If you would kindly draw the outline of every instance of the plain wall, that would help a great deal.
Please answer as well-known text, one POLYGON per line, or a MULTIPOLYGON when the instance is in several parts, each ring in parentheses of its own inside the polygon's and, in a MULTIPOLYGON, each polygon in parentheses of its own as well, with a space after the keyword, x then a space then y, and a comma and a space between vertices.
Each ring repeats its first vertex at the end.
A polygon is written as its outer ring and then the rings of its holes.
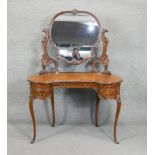
MULTIPOLYGON (((102 28, 106 28, 110 31, 107 35, 110 41, 109 43, 108 52, 110 60, 109 69, 113 74, 121 76, 124 80, 122 84, 121 90, 122 108, 119 123, 125 124, 125 123, 129 124, 146 123, 147 94, 146 93, 146 0, 96 0, 50 0, 8 0, 8 119, 13 120, 15 115, 20 117, 21 115, 24 116, 23 122, 29 120, 30 123, 30 117, 28 108, 29 94, 29 85, 27 81, 28 77, 34 74, 38 74, 41 69, 41 65, 40 61, 42 53, 41 40, 43 36, 42 29, 48 27, 51 19, 56 13, 65 10, 70 10, 74 8, 81 10, 86 10, 95 14, 101 22, 102 28)), ((63 89, 58 89, 55 93, 56 124, 67 122, 78 124, 79 123, 90 123, 93 119, 95 109, 95 94, 93 90, 63 89)), ((115 101, 102 101, 100 105, 100 124, 111 122, 113 120, 115 112, 115 101)), ((51 113, 49 104, 43 101, 35 100, 35 109, 38 121, 42 121, 46 123, 51 117, 51 113)), ((72 69, 75 71, 87 69, 83 65, 75 67, 71 66, 59 67, 65 71, 72 69)))

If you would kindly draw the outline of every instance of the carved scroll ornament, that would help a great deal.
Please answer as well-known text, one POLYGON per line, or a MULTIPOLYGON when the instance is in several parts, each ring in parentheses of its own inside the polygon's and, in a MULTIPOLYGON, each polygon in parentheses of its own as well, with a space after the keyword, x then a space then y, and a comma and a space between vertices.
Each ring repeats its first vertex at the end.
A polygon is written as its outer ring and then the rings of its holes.
POLYGON ((102 40, 103 44, 103 47, 102 54, 97 60, 92 63, 92 71, 95 72, 100 72, 100 71, 97 67, 96 65, 98 64, 102 66, 103 68, 104 66, 104 70, 103 73, 110 74, 111 74, 109 70, 108 72, 108 69, 109 59, 107 53, 107 48, 109 41, 107 37, 105 35, 106 31, 107 32, 109 31, 107 29, 103 29, 101 35, 102 40))
POLYGON ((41 62, 42 68, 42 72, 41 70, 40 74, 50 73, 48 72, 54 72, 58 71, 58 64, 56 60, 50 57, 49 58, 48 51, 48 40, 49 42, 48 35, 49 31, 48 29, 44 29, 43 31, 45 34, 42 40, 42 42, 43 52, 44 52, 42 56, 41 62), (47 68, 49 65, 50 67, 50 71, 47 70, 47 68), (53 67, 50 66, 51 64, 53 67))

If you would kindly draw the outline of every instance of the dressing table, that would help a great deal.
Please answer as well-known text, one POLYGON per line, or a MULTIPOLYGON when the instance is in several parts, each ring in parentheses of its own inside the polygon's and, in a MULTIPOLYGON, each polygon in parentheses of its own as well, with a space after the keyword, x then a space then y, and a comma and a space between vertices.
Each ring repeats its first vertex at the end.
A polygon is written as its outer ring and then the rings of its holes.
POLYGON ((34 75, 28 78, 30 86, 30 90, 29 107, 32 118, 33 132, 33 138, 31 143, 34 143, 36 136, 36 128, 35 115, 33 107, 33 103, 34 99, 38 99, 45 100, 49 98, 51 102, 52 120, 52 126, 55 126, 54 96, 54 90, 57 88, 75 88, 79 89, 90 88, 95 90, 96 94, 96 104, 95 125, 98 126, 99 103, 101 99, 112 99, 116 100, 117 105, 114 123, 114 143, 118 144, 116 133, 117 123, 120 111, 121 106, 120 93, 120 86, 122 81, 123 81, 121 77, 113 75, 111 73, 108 69, 108 65, 109 61, 107 53, 107 47, 109 41, 105 35, 106 32, 109 32, 105 29, 101 30, 101 26, 99 21, 95 15, 89 12, 85 11, 81 11, 74 9, 73 10, 61 12, 55 15, 51 21, 48 29, 43 29, 44 35, 42 42, 43 50, 42 60, 41 58, 42 70, 38 75, 34 75), (87 72, 59 72, 59 61, 61 60, 68 64, 73 65, 78 65, 89 62, 91 59, 91 71, 87 72), (101 41, 103 46, 101 56, 97 57, 95 52, 96 52, 101 41), (53 50, 51 52, 55 50, 57 54, 54 58, 49 55, 50 50, 48 44, 49 42, 53 50))

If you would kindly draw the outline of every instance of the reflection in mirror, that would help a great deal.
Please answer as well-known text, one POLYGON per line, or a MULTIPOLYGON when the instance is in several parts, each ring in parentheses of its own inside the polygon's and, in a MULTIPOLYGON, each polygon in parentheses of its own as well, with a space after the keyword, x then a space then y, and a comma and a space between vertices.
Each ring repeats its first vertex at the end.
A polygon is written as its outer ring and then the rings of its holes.
POLYGON ((95 19, 91 16, 84 14, 76 15, 76 16, 68 14, 64 14, 57 17, 53 23, 51 30, 51 38, 53 43, 58 47, 59 51, 59 55, 60 57, 68 62, 72 63, 72 61, 76 62, 77 60, 77 64, 80 64, 80 62, 84 62, 84 60, 92 57, 92 51, 94 47, 98 42, 99 34, 99 27, 95 19))

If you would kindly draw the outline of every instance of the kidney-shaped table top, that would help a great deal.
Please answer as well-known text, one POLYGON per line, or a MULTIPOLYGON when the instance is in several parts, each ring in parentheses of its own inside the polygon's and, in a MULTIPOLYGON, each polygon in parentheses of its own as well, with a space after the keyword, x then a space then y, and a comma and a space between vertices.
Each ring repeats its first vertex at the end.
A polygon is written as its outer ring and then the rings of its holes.
POLYGON ((60 82, 91 82, 103 84, 108 84, 119 83, 123 81, 123 79, 121 77, 113 75, 104 74, 96 72, 61 72, 57 73, 51 73, 39 75, 34 75, 28 78, 28 81, 31 83, 37 83, 46 84, 60 82))

